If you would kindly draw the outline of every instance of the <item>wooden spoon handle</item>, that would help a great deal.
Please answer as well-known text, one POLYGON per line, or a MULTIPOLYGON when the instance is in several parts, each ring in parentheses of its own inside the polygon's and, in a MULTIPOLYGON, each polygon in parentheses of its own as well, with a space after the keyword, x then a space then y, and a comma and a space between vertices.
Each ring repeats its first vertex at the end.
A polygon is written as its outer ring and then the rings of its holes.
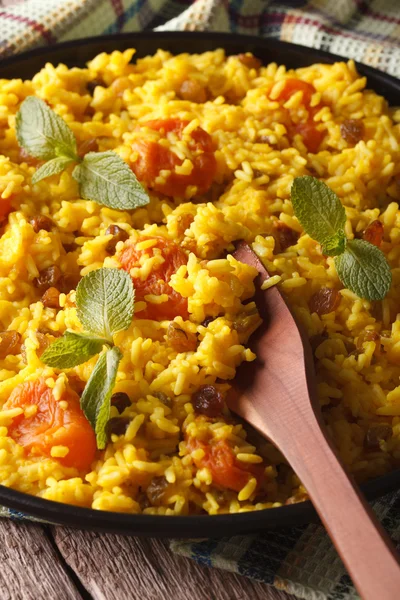
MULTIPOLYGON (((305 486, 320 517, 347 569, 359 593, 364 600, 397 600, 400 596, 400 571, 399 558, 387 534, 383 529, 372 510, 351 478, 346 473, 325 433, 315 424, 310 427, 310 423, 305 422, 292 433, 296 441, 285 453, 287 459, 305 486), (312 452, 318 448, 318 452, 312 452)), ((292 434, 287 430, 287 436, 292 434)), ((279 446, 279 440, 275 440, 279 446)))

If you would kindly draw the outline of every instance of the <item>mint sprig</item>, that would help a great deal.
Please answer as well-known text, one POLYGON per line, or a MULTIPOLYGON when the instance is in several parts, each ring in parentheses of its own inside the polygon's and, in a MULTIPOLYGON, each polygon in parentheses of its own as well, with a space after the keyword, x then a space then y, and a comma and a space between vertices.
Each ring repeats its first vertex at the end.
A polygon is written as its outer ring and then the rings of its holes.
POLYGON ((390 289, 392 278, 391 270, 382 251, 374 245, 364 240, 347 240, 344 229, 346 218, 345 211, 337 195, 326 184, 311 176, 294 178, 291 190, 291 197, 294 213, 308 235, 321 244, 323 254, 334 257, 337 274, 344 285, 360 297, 369 300, 380 300, 384 298, 390 289))
POLYGON ((328 254, 333 251, 343 244, 344 234, 344 228, 346 220, 345 210, 336 194, 326 185, 315 178, 310 176, 299 177, 294 179, 291 190, 291 200, 295 214, 301 224, 310 237, 317 241, 324 247, 328 254))
POLYGON ((41 360, 47 365, 54 368, 62 369, 71 368, 86 362, 92 357, 100 353, 105 345, 110 345, 109 340, 97 337, 90 334, 83 334, 67 330, 62 337, 58 339, 48 347, 42 355, 41 360))
POLYGON ((118 347, 114 347, 101 354, 84 389, 81 399, 81 405, 84 411, 86 417, 91 424, 96 434, 97 447, 102 450, 107 442, 107 438, 105 430, 108 421, 110 417, 110 402, 115 382, 119 363, 122 357, 122 354, 118 347))
POLYGON ((63 171, 68 166, 74 162, 74 159, 62 156, 55 158, 48 161, 37 169, 37 170, 32 177, 32 183, 35 184, 43 179, 59 173, 63 171))
POLYGON ((123 210, 128 210, 133 207, 140 207, 149 203, 149 197, 126 163, 113 151, 98 153, 88 153, 80 164, 75 167, 72 176, 78 181, 82 198, 95 201, 108 207, 123 210))
POLYGON ((42 100, 34 96, 29 96, 22 103, 16 117, 16 133, 19 145, 25 149, 29 155, 48 161, 38 169, 31 179, 34 184, 47 177, 61 172, 72 163, 78 163, 73 172, 73 176, 79 183, 81 197, 115 209, 124 210, 130 210, 144 206, 150 202, 149 196, 132 171, 119 155, 112 151, 86 154, 82 159, 78 156, 75 136, 64 120, 58 115, 42 100))
POLYGON ((392 279, 391 272, 384 255, 377 247, 365 240, 355 239, 347 242, 347 246, 345 252, 335 258, 335 266, 339 277, 345 286, 350 289, 360 297, 372 300, 380 300, 387 294, 390 288, 392 279))
POLYGON ((16 116, 16 132, 19 145, 25 149, 30 155, 43 160, 50 160, 62 156, 77 160, 77 148, 75 136, 63 119, 59 116, 42 100, 34 96, 29 96, 23 101, 19 110, 16 116))
POLYGON ((132 321, 134 309, 134 290, 131 277, 124 271, 117 268, 102 268, 89 272, 79 283, 76 290, 77 315, 80 321, 85 329, 112 342, 112 336, 119 331, 127 329, 132 321))
POLYGON ((100 450, 106 446, 106 436, 105 429, 110 413, 110 401, 115 383, 119 363, 123 354, 114 344, 113 337, 116 333, 129 327, 134 314, 134 286, 131 278, 125 271, 115 268, 102 268, 91 272, 80 280, 76 292, 76 303, 78 317, 86 331, 85 333, 66 331, 63 336, 50 345, 40 358, 46 365, 59 369, 66 369, 82 364, 97 354, 101 353, 98 359, 81 397, 81 408, 96 433, 97 446, 100 450))

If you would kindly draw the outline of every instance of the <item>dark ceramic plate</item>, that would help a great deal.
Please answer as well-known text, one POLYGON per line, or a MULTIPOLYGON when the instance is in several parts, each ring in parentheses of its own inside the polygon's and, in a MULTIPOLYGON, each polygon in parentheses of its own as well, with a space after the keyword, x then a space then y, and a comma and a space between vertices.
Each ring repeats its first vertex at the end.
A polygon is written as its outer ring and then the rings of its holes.
MULTIPOLYGON (((86 62, 100 52, 110 52, 115 49, 122 50, 132 47, 137 49, 136 58, 152 54, 159 48, 178 54, 182 52, 199 53, 222 47, 229 54, 251 51, 265 63, 274 61, 294 68, 307 66, 316 62, 333 63, 344 58, 321 51, 269 39, 220 33, 166 32, 159 33, 143 32, 92 38, 70 42, 28 52, 2 61, 0 65, 0 78, 30 78, 48 62, 57 63, 61 62, 69 66, 84 66, 86 62)), ((54 523, 107 532, 153 536, 176 537, 216 537, 258 531, 271 528, 302 525, 319 519, 310 502, 266 510, 230 515, 206 516, 181 516, 173 517, 142 515, 131 515, 91 510, 53 502, 28 495, 0 486, 0 504, 10 508, 54 523)), ((368 86, 383 96, 393 105, 400 104, 400 80, 363 65, 358 65, 359 72, 368 77, 368 86)), ((400 487, 400 469, 367 483, 361 487, 370 500, 400 487)))

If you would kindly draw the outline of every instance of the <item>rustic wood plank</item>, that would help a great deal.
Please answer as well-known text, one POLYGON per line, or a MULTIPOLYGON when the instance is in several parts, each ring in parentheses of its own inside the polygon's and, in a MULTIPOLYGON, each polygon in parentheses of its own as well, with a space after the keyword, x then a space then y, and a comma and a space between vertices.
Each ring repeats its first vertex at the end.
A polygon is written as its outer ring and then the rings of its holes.
POLYGON ((199 566, 190 560, 173 554, 169 549, 166 540, 144 539, 80 531, 68 528, 53 527, 52 531, 58 548, 66 561, 95 600, 120 600, 124 598, 143 600, 163 600, 167 599, 182 600, 276 600, 295 600, 295 598, 264 584, 225 571, 199 566))
POLYGON ((47 535, 43 526, 31 523, 18 523, 4 519, 0 519, 0 554, 1 558, 0 581, 0 594, 1 600, 47 600, 51 598, 57 598, 57 600, 82 600, 82 597, 75 586, 47 535))

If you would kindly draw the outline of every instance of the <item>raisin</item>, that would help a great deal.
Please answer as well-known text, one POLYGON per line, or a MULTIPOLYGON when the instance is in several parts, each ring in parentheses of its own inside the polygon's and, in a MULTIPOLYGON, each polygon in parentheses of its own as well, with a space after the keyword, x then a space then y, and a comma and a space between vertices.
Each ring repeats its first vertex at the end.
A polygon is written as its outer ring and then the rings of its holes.
POLYGON ((328 339, 328 335, 324 332, 320 334, 316 334, 310 337, 309 341, 314 354, 319 345, 321 344, 326 340, 328 339))
POLYGON ((111 400, 111 405, 116 407, 119 413, 122 413, 127 407, 131 406, 131 402, 129 397, 127 393, 121 392, 117 392, 112 395, 111 400))
POLYGON ((155 476, 152 480, 146 490, 146 495, 150 503, 154 506, 160 506, 164 499, 169 484, 164 476, 155 476))
POLYGON ((50 231, 54 227, 54 223, 51 218, 48 217, 44 215, 39 215, 34 217, 29 221, 33 228, 36 234, 37 233, 41 230, 50 231))
POLYGON ((199 390, 192 395, 192 401, 194 408, 197 413, 206 415, 208 417, 218 417, 222 412, 224 405, 223 397, 213 385, 202 385, 199 390))
POLYGON ((357 340, 357 349, 361 349, 364 343, 369 341, 373 341, 377 343, 380 342, 381 337, 379 333, 374 330, 368 329, 361 333, 357 340))
POLYGON ((255 331, 260 323, 260 319, 257 309, 253 312, 249 313, 245 312, 238 315, 233 323, 233 328, 240 334, 245 334, 249 336, 255 331))
POLYGON ((39 277, 34 280, 34 284, 40 291, 44 292, 52 287, 56 287, 56 284, 61 280, 62 276, 61 270, 57 265, 53 265, 44 270, 40 272, 39 277))
POLYGON ((174 350, 178 352, 183 352, 194 351, 197 347, 197 338, 194 334, 186 332, 182 329, 175 323, 171 322, 168 327, 166 336, 166 340, 169 346, 174 350))
POLYGON ((54 340, 53 336, 49 336, 46 334, 40 333, 38 330, 36 333, 36 337, 39 344, 39 347, 36 349, 36 353, 39 358, 53 341, 54 340))
POLYGON ((14 330, 9 330, 0 333, 0 359, 3 359, 7 356, 11 354, 13 355, 18 354, 21 350, 21 341, 22 337, 21 334, 14 330))
POLYGON ((137 501, 142 510, 150 507, 151 505, 145 493, 139 488, 139 492, 136 498, 136 503, 137 501))
POLYGON ((366 434, 364 444, 367 449, 380 449, 380 440, 388 440, 392 435, 392 427, 387 424, 375 424, 370 426, 366 434))
POLYGON ((99 148, 98 147, 98 143, 96 138, 91 138, 89 139, 84 141, 79 144, 78 147, 77 152, 79 157, 82 158, 87 154, 90 152, 98 152, 99 148))
POLYGON ((105 428, 106 432, 107 438, 110 439, 112 434, 119 436, 125 434, 126 431, 131 421, 131 419, 127 417, 115 417, 110 419, 107 423, 105 428))
POLYGON ((86 85, 87 90, 90 95, 93 95, 94 91, 97 86, 104 86, 104 82, 102 80, 98 79, 94 79, 92 80, 87 82, 86 85))
POLYGON ((258 70, 262 65, 262 61, 254 56, 250 54, 246 53, 242 53, 238 55, 237 56, 238 60, 245 66, 250 69, 254 68, 254 69, 258 70))
POLYGON ((369 224, 363 233, 363 239, 372 244, 378 247, 381 245, 383 239, 384 229, 383 225, 380 220, 375 220, 369 224))
POLYGON ((363 137, 364 133, 364 123, 360 120, 351 119, 347 119, 340 125, 340 130, 342 138, 348 143, 354 145, 358 143, 363 137))
POLYGON ((213 317, 209 316, 205 318, 201 323, 202 326, 207 328, 209 324, 215 320, 215 317, 213 317))
POLYGON ((274 233, 274 237, 277 244, 277 252, 285 252, 286 249, 296 244, 299 238, 299 233, 295 231, 289 227, 285 224, 280 222, 275 222, 274 225, 275 230, 274 233))
POLYGON ((125 241, 129 238, 129 234, 124 230, 117 225, 113 224, 106 229, 105 234, 114 236, 108 242, 106 247, 106 251, 111 254, 115 252, 116 245, 120 241, 125 241))
POLYGON ((51 288, 47 289, 43 295, 41 300, 44 306, 48 308, 60 308, 59 299, 60 293, 58 289, 54 287, 49 287, 51 288))
POLYGON ((309 302, 310 313, 316 313, 320 316, 331 312, 339 306, 341 297, 339 293, 336 289, 330 288, 322 288, 312 296, 309 302))
POLYGON ((171 400, 165 393, 158 391, 154 392, 152 392, 151 395, 155 397, 163 403, 164 405, 169 406, 171 405, 171 400))
POLYGON ((72 243, 63 243, 63 247, 66 253, 68 253, 76 251, 79 246, 74 242, 70 242, 72 243))
POLYGON ((192 79, 188 79, 183 81, 179 88, 178 92, 178 96, 182 99, 188 101, 201 104, 207 102, 207 92, 203 85, 197 81, 192 79))

